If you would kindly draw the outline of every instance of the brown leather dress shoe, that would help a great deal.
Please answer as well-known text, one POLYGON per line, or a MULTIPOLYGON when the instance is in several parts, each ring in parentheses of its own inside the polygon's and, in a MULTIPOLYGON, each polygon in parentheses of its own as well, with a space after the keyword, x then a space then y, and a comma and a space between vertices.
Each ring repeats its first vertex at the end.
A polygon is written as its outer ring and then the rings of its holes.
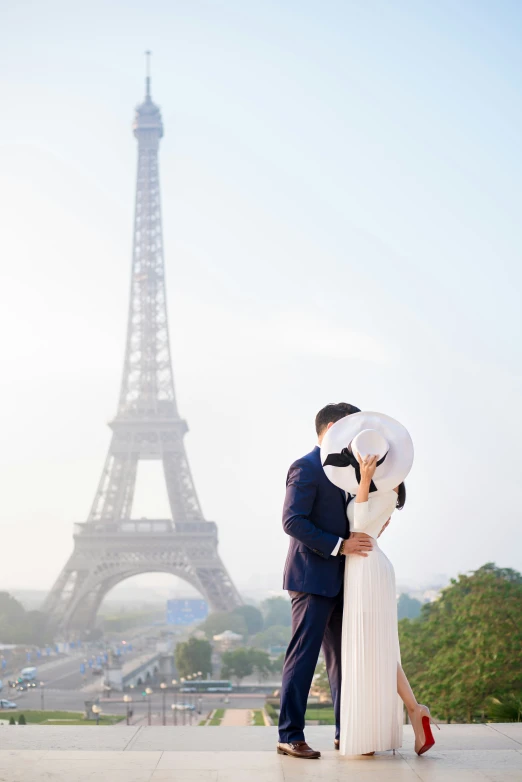
POLYGON ((340 744, 340 740, 338 739, 334 739, 334 748, 335 750, 339 750, 340 744))
POLYGON ((315 759, 320 758, 320 751, 315 751, 304 741, 294 741, 296 742, 284 743, 279 742, 277 745, 277 750, 278 754, 286 755, 298 758, 307 759, 315 759))

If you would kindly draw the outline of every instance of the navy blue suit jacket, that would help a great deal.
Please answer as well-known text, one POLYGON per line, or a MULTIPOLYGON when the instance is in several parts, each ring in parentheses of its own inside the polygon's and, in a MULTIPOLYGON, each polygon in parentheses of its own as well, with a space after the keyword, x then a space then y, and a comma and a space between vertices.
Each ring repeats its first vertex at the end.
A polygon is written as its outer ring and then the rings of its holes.
POLYGON ((283 528, 291 538, 285 567, 283 589, 333 597, 339 593, 343 582, 345 557, 331 555, 340 537, 346 539, 349 535, 349 527, 346 515, 345 493, 328 480, 321 464, 320 449, 317 445, 313 451, 292 464, 288 472, 286 494, 283 512, 283 528))

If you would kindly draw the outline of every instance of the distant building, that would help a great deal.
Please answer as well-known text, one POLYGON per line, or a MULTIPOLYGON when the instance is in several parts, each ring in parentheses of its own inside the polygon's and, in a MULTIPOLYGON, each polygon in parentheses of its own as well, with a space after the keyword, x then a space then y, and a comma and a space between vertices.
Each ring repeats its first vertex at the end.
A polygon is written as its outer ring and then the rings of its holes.
POLYGON ((226 629, 226 631, 212 637, 215 643, 215 650, 220 653, 239 647, 243 640, 243 636, 226 629))
POLYGON ((171 599, 167 601, 167 624, 180 625, 190 625, 205 620, 208 615, 208 606, 205 600, 199 599, 171 599))

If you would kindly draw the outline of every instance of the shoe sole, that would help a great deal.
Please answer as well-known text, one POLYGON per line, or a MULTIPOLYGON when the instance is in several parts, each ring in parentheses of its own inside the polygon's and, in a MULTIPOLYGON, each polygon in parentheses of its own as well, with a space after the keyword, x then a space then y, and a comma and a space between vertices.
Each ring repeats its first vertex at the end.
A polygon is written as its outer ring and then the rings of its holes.
POLYGON ((430 721, 428 717, 422 717, 422 723, 425 735, 425 743, 417 753, 420 756, 424 754, 435 745, 435 741, 431 729, 430 721))
POLYGON ((318 759, 320 758, 320 754, 308 755, 301 755, 293 754, 283 750, 278 747, 277 748, 277 753, 283 755, 296 758, 299 759, 318 759))

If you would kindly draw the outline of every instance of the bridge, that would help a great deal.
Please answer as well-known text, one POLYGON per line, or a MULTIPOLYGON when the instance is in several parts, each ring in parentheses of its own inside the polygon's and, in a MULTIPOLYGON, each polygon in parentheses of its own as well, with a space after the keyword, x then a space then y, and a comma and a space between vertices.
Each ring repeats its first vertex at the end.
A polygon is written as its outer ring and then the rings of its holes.
MULTIPOLYGON (((137 688, 148 685, 148 683, 157 678, 164 678, 166 682, 170 682, 176 673, 173 654, 170 645, 164 649, 160 648, 153 652, 149 652, 122 663, 119 658, 113 658, 104 671, 103 686, 117 692, 121 692, 129 688, 137 688)), ((98 693, 100 689, 100 681, 95 681, 83 687, 82 692, 91 694, 98 693)))

